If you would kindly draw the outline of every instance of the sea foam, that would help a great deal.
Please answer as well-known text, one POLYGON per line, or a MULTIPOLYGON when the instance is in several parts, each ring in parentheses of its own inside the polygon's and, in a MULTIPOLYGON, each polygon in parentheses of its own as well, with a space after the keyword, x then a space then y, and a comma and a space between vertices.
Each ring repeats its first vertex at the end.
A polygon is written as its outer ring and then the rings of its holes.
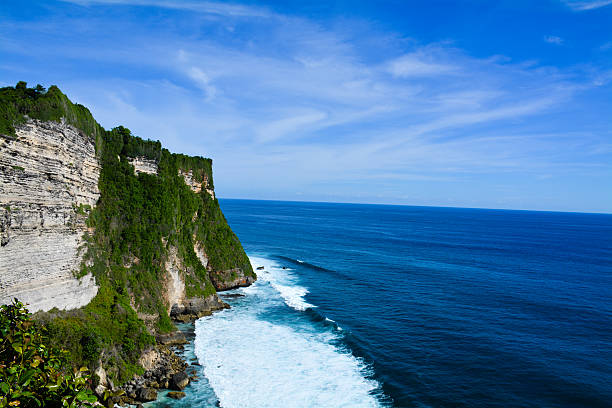
POLYGON ((269 259, 258 257, 249 257, 254 269, 259 266, 264 266, 264 272, 258 274, 258 279, 262 282, 267 282, 277 291, 284 300, 287 305, 299 311, 303 311, 307 309, 315 306, 305 301, 305 297, 308 293, 308 290, 297 283, 298 279, 293 273, 291 269, 284 269, 277 263, 269 259))
POLYGON ((381 406, 374 395, 379 389, 379 383, 369 378, 370 368, 359 359, 354 357, 342 344, 339 333, 313 324, 306 315, 296 312, 312 306, 303 300, 307 289, 296 286, 290 291, 290 283, 297 281, 292 271, 263 258, 252 258, 253 266, 264 266, 265 271, 258 271, 259 280, 252 286, 238 290, 246 295, 232 304, 232 308, 201 319, 196 322, 195 352, 223 408, 254 407, 374 407, 381 406))

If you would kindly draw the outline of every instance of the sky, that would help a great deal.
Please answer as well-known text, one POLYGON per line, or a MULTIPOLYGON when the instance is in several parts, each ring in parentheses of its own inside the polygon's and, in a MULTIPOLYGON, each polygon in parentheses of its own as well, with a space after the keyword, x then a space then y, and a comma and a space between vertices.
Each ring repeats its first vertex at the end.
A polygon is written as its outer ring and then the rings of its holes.
POLYGON ((161 141, 170 151, 212 157, 217 197, 236 198, 596 212, 612 212, 612 0, 388 0, 262 1, 222 2, 187 0, 7 0, 0 2, 0 86, 12 86, 21 80, 45 86, 58 85, 73 101, 87 106, 106 129, 124 124, 140 137, 161 141))

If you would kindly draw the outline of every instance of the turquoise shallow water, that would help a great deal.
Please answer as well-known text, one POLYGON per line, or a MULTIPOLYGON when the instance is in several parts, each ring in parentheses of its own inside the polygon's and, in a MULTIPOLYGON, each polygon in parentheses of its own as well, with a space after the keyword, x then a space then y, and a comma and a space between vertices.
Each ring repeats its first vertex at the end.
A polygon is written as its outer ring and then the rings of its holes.
POLYGON ((255 407, 302 406, 495 407, 609 407, 612 400, 612 221, 611 215, 367 205, 221 200, 222 209, 256 266, 265 267, 256 286, 236 291, 245 296, 230 300, 233 308, 197 322, 195 352, 202 364, 205 379, 187 393, 191 406, 255 407))

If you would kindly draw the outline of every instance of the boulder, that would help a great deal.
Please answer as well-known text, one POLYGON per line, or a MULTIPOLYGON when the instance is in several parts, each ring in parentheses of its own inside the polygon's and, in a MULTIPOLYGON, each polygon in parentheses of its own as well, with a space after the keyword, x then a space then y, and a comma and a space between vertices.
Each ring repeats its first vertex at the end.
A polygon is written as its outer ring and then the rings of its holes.
POLYGON ((137 399, 144 402, 153 401, 157 399, 157 390, 156 390, 152 388, 140 388, 137 393, 137 399))
POLYGON ((182 398, 185 397, 185 393, 180 391, 171 391, 166 395, 170 398, 175 399, 177 400, 182 398))
POLYGON ((163 334, 158 334, 156 337, 157 343, 165 345, 176 345, 189 343, 183 333, 179 331, 175 331, 175 332, 163 334))
POLYGON ((179 372, 172 377, 171 384, 172 389, 181 391, 188 385, 190 380, 189 379, 188 375, 184 372, 179 372))

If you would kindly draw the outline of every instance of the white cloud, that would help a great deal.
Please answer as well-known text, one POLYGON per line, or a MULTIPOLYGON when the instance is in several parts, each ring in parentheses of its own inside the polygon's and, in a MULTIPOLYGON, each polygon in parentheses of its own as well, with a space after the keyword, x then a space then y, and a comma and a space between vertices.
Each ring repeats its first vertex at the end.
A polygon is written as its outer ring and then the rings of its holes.
POLYGON ((388 68, 390 73, 397 77, 413 77, 434 76, 452 73, 457 71, 457 67, 446 63, 437 61, 430 55, 428 55, 424 52, 417 52, 402 56, 390 62, 388 68))
POLYGON ((563 0, 564 3, 573 10, 578 11, 583 11, 595 9, 607 6, 612 4, 612 0, 563 0))
POLYGON ((264 8, 219 2, 205 1, 163 0, 60 0, 62 1, 86 6, 97 5, 137 6, 141 6, 165 8, 183 10, 234 17, 271 17, 273 14, 264 8))
POLYGON ((191 67, 188 71, 189 77, 194 80, 197 86, 205 92, 206 100, 208 102, 212 101, 215 97, 217 91, 215 87, 211 85, 211 82, 207 74, 199 68, 195 67, 191 67))
POLYGON ((565 42, 564 41, 561 37, 550 35, 549 36, 545 36, 544 39, 545 42, 557 45, 561 45, 565 42))

